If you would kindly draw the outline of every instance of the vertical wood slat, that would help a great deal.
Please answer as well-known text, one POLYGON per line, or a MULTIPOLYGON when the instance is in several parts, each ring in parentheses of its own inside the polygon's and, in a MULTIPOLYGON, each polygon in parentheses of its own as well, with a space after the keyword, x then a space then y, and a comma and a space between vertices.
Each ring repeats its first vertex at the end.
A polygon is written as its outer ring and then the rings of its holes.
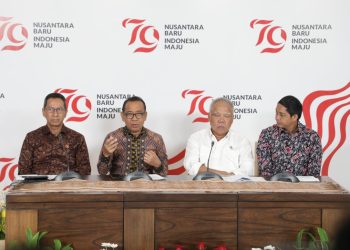
POLYGON ((154 209, 124 209, 124 249, 127 250, 139 249, 140 250, 154 250, 154 209))
POLYGON ((33 232, 37 232, 38 224, 38 211, 36 210, 12 210, 10 209, 6 211, 6 220, 12 223, 6 223, 6 249, 8 249, 10 242, 14 240, 18 242, 25 242, 26 236, 25 232, 28 227, 32 229, 33 232))
POLYGON ((349 211, 345 209, 323 209, 322 212, 322 226, 326 231, 331 241, 334 240, 335 237, 339 228, 342 224, 343 220, 349 216, 349 211))

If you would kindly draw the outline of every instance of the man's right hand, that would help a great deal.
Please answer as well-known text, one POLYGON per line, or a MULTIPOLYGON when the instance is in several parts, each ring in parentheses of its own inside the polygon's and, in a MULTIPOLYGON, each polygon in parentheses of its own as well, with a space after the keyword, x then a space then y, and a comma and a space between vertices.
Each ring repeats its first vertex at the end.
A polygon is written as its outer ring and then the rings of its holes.
POLYGON ((108 157, 113 154, 114 151, 116 150, 118 143, 116 138, 112 136, 109 136, 105 142, 103 146, 103 148, 102 152, 105 157, 108 157))

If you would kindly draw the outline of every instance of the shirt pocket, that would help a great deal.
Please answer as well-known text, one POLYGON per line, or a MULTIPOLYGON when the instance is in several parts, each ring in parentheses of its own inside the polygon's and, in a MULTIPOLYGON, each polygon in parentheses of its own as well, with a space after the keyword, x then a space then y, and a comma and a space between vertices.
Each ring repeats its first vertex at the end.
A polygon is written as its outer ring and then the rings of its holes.
POLYGON ((231 168, 235 169, 239 168, 239 152, 236 150, 231 146, 229 147, 224 149, 223 152, 223 159, 225 159, 225 164, 231 168))

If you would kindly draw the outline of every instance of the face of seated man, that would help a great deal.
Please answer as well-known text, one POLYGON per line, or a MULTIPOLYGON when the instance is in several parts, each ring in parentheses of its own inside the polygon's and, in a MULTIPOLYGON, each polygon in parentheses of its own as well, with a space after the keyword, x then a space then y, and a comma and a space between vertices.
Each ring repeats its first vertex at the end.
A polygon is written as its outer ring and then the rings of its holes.
POLYGON ((42 113, 44 117, 45 117, 47 121, 47 125, 52 133, 54 134, 58 134, 62 128, 63 122, 66 116, 67 112, 67 111, 64 107, 64 103, 62 99, 58 98, 51 98, 47 100, 47 106, 43 108, 42 113))
POLYGON ((211 128, 212 133, 213 133, 217 140, 219 140, 226 136, 233 122, 233 110, 232 106, 227 103, 223 101, 219 101, 212 105, 210 112, 208 116, 211 128))
POLYGON ((145 121, 147 117, 147 113, 143 104, 141 101, 130 101, 126 103, 124 112, 121 115, 124 122, 126 126, 132 134, 136 137, 140 134, 145 121))

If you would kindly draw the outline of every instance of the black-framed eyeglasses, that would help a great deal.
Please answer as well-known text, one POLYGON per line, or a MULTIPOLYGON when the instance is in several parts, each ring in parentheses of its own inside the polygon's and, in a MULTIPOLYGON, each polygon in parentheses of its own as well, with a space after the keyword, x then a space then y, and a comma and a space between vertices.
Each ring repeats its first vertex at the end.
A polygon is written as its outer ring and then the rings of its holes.
POLYGON ((130 112, 126 112, 125 114, 124 112, 125 117, 129 119, 133 119, 135 116, 137 120, 138 119, 142 118, 145 113, 145 112, 134 113, 130 112))
POLYGON ((47 112, 52 113, 56 113, 54 112, 61 113, 62 113, 66 111, 64 107, 60 107, 56 108, 52 107, 46 107, 45 110, 46 108, 47 112))

